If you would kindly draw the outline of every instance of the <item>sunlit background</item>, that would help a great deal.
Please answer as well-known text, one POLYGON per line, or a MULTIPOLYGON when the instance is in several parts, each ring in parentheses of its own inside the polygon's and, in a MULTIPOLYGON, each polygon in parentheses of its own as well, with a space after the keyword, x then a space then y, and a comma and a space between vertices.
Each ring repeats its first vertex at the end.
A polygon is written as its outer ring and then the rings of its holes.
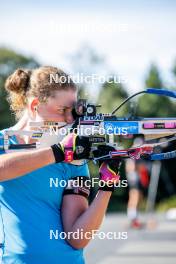
MULTIPOLYGON (((172 0, 140 1, 91 0, 87 1, 59 1, 55 0, 45 1, 7 1, 0 2, 0 130, 10 126, 15 123, 14 116, 9 110, 9 105, 5 99, 4 82, 8 75, 19 67, 31 68, 41 65, 52 65, 63 69, 73 76, 80 72, 85 75, 98 74, 102 76, 116 75, 122 83, 102 84, 96 82, 92 84, 80 83, 80 95, 102 104, 102 111, 110 112, 124 99, 131 94, 147 87, 176 89, 176 1, 172 0)), ((137 263, 144 260, 147 254, 144 249, 149 248, 149 244, 146 245, 147 238, 151 245, 151 250, 159 245, 159 241, 164 243, 164 233, 169 243, 158 246, 162 250, 152 253, 150 257, 155 259, 155 263, 164 263, 166 257, 168 263, 173 263, 176 259, 174 244, 174 227, 163 222, 163 215, 158 217, 160 226, 151 238, 148 233, 142 233, 146 241, 138 241, 139 235, 134 234, 130 237, 134 239, 138 252, 130 256, 133 246, 113 254, 114 241, 110 243, 96 241, 97 246, 95 251, 95 241, 88 250, 87 256, 90 263, 118 263, 137 263), (105 250, 103 255, 101 246, 105 250), (111 253, 115 257, 109 257, 111 253)), ((176 104, 173 100, 154 96, 142 96, 135 104, 125 107, 119 114, 124 115, 132 115, 151 117, 161 117, 176 116, 176 104)), ((176 180, 175 175, 176 167, 175 160, 170 160, 161 164, 159 182, 154 207, 159 212, 166 212, 169 208, 176 207, 176 180)), ((128 189, 119 189, 113 195, 108 210, 115 212, 121 211, 125 212, 128 198, 128 189)), ((108 229, 110 225, 116 230, 116 218, 115 214, 112 218, 108 218, 103 227, 108 229)), ((119 229, 127 229, 124 224, 125 214, 117 222, 119 229)), ((91 173, 95 177, 98 172, 96 166, 90 165, 91 173)), ((141 210, 145 211, 146 207, 147 193, 141 206, 141 210)), ((122 166, 122 179, 126 178, 124 166, 122 166)), ((167 146, 167 150, 171 150, 176 144, 167 146)))

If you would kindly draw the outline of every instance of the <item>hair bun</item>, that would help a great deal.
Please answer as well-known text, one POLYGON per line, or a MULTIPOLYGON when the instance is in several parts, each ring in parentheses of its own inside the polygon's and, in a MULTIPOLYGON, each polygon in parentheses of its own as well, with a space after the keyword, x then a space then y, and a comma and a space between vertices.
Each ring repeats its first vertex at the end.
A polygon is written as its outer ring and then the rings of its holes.
POLYGON ((18 69, 13 73, 13 74, 8 77, 5 83, 5 86, 6 90, 11 91, 17 93, 19 93, 26 92, 28 87, 31 73, 32 72, 28 70, 18 69))

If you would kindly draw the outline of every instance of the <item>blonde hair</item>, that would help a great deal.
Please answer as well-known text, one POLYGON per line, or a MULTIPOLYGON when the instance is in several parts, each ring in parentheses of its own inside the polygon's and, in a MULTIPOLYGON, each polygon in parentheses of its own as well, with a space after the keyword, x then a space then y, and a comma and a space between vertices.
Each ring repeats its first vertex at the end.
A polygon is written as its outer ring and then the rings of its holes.
POLYGON ((12 74, 8 77, 5 83, 5 88, 8 93, 7 99, 10 104, 11 110, 14 111, 17 118, 18 119, 21 117, 26 107, 28 102, 28 98, 31 96, 38 98, 39 102, 46 102, 48 97, 53 96, 55 91, 62 90, 66 90, 71 89, 75 91, 77 90, 76 86, 68 75, 62 70, 55 67, 48 66, 44 66, 33 70, 23 69, 18 69, 12 74), (56 75, 58 81, 51 82, 51 74, 52 76, 56 75), (60 81, 63 76, 64 78, 64 82, 60 81))

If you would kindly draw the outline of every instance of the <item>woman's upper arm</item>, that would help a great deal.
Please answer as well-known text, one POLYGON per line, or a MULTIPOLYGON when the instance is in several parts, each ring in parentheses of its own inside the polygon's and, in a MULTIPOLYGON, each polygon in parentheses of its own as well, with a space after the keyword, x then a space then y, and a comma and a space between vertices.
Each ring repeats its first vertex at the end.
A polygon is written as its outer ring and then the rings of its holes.
POLYGON ((88 207, 88 199, 80 195, 70 194, 72 195, 65 195, 63 198, 62 206, 61 210, 62 214, 62 220, 65 233, 66 232, 70 231, 72 227, 77 219, 88 207))
POLYGON ((68 190, 65 188, 62 204, 62 208, 61 208, 64 231, 67 232, 70 230, 77 219, 88 207, 88 200, 85 196, 89 196, 89 190, 90 189, 85 186, 84 187, 85 181, 90 179, 89 170, 87 164, 85 164, 81 166, 77 166, 71 165, 69 167, 70 174, 69 176, 68 183, 73 180, 78 180, 81 185, 83 188, 78 188, 81 193, 81 195, 77 194, 75 194, 73 188, 72 191, 68 190), (73 194, 66 195, 65 196, 66 192, 68 194, 68 192, 73 192, 73 194))

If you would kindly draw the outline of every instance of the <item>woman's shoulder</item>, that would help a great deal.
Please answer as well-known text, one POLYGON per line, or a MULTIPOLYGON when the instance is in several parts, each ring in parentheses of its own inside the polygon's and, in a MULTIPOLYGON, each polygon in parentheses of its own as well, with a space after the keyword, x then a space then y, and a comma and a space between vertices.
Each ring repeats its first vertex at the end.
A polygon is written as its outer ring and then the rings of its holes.
POLYGON ((74 177, 79 176, 90 177, 89 172, 89 170, 86 160, 82 160, 82 163, 78 165, 74 164, 68 164, 69 168, 70 166, 71 172, 71 176, 74 177))

